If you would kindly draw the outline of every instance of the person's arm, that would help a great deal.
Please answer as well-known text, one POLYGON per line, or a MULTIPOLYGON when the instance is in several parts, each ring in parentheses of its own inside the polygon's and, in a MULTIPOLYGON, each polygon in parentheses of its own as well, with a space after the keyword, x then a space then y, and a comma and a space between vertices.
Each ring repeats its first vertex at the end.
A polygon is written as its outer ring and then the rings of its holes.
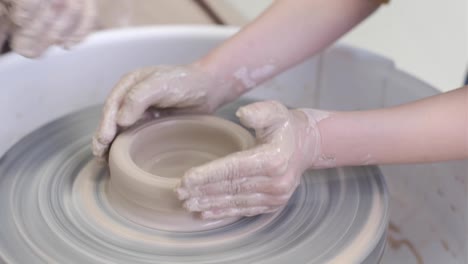
POLYGON ((233 37, 211 52, 201 60, 202 66, 219 78, 227 80, 236 80, 240 85, 236 87, 242 91, 253 87, 313 55, 321 51, 347 32, 372 13, 380 4, 380 0, 277 0, 263 14, 233 37))
POLYGON ((370 111, 354 112, 342 112, 332 113, 330 117, 320 122, 319 128, 322 139, 322 156, 334 159, 334 165, 338 166, 370 164, 409 163, 431 162, 458 159, 468 158, 468 86, 443 94, 395 107, 370 111))
POLYGON ((201 212, 203 218, 221 218, 233 216, 248 216, 275 211, 286 204, 300 182, 300 178, 305 170, 310 169, 376 164, 430 162, 468 158, 468 86, 457 90, 393 108, 354 112, 326 112, 314 109, 301 109, 289 110, 278 102, 259 102, 240 108, 237 114, 245 126, 255 129, 258 145, 246 151, 235 153, 187 171, 182 180, 181 185, 176 191, 180 200, 184 200, 184 205, 188 210, 201 212))
POLYGON ((100 158, 106 157, 110 145, 120 128, 129 126, 143 118, 151 118, 155 112, 158 117, 163 112, 167 114, 167 109, 171 109, 171 113, 211 113, 223 104, 235 100, 243 93, 291 66, 298 63, 321 50, 345 33, 375 10, 379 4, 379 0, 278 0, 256 20, 203 58, 189 65, 166 67, 152 67, 136 70, 124 76, 114 88, 106 101, 100 125, 93 139, 93 154, 100 158))

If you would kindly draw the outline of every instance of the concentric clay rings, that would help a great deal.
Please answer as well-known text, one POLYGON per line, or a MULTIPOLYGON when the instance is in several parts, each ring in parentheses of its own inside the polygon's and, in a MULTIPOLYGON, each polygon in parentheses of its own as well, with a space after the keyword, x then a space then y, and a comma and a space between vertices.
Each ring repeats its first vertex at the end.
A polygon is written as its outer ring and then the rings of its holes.
MULTIPOLYGON (((278 213, 240 219, 231 223, 223 223, 214 228, 204 228, 198 231, 168 231, 172 226, 164 228, 164 222, 154 220, 161 228, 151 227, 138 219, 130 219, 116 208, 116 204, 109 195, 110 179, 107 167, 99 165, 93 159, 90 147, 91 137, 98 124, 101 110, 101 106, 82 110, 50 123, 36 130, 12 147, 0 160, 0 248, 0 263, 116 263, 120 264, 177 263, 257 263, 280 264, 291 262, 296 263, 356 263, 377 264, 385 246, 385 232, 388 220, 388 197, 383 177, 377 167, 355 167, 313 171, 306 172, 298 188, 284 209, 278 213)), ((236 122, 234 114, 239 107, 253 101, 246 98, 229 105, 217 113, 221 117, 236 122)))
POLYGON ((125 132, 117 137, 112 146, 109 157, 110 177, 110 182, 108 190, 109 200, 113 208, 128 219, 145 226, 168 231, 197 231, 214 228, 234 222, 238 218, 213 221, 203 221, 198 217, 183 210, 181 203, 175 195, 174 191, 185 171, 191 168, 225 156, 229 154, 247 149, 254 145, 254 139, 250 133, 238 125, 226 120, 212 116, 179 116, 152 121, 136 127, 125 132))

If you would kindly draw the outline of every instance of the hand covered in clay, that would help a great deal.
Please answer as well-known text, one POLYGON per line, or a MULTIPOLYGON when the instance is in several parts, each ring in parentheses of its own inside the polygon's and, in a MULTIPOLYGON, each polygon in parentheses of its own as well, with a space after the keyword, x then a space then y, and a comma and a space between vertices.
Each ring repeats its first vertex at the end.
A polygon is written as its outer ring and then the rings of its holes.
POLYGON ((182 180, 180 187, 176 189, 179 199, 184 200, 184 207, 190 211, 201 212, 202 218, 211 219, 239 216, 249 216, 276 211, 286 204, 299 184, 302 173, 309 168, 321 166, 320 133, 317 124, 320 120, 326 117, 327 113, 315 110, 307 110, 303 109, 289 110, 280 103, 273 101, 255 103, 241 108, 236 113, 242 124, 256 131, 257 146, 249 150, 232 154, 225 157, 187 171, 182 180))
POLYGON ((49 47, 53 45, 60 45, 66 47, 72 46, 82 40, 95 26, 96 13, 95 0, 0 0, 7 9, 8 17, 11 25, 8 31, 11 35, 11 46, 12 50, 26 57, 36 57, 40 55, 49 47))
POLYGON ((232 83, 220 81, 197 65, 190 65, 186 66, 158 66, 145 68, 129 73, 120 80, 106 100, 100 125, 93 139, 93 155, 104 159, 111 143, 117 134, 120 128, 124 128, 132 125, 139 121, 172 114, 195 113, 211 113, 224 103, 231 101, 238 97, 239 93, 234 90, 232 83))

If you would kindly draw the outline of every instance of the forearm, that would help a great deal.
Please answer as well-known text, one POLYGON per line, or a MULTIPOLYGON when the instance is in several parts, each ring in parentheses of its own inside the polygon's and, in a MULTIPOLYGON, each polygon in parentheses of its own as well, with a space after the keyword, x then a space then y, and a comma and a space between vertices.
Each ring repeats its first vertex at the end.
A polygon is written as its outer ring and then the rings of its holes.
POLYGON ((331 113, 329 117, 319 123, 321 139, 322 160, 333 161, 334 166, 342 166, 372 164, 409 163, 430 162, 468 158, 468 85, 457 90, 396 107, 369 111, 351 112, 341 112, 331 113))
POLYGON ((200 63, 207 69, 227 81, 233 80, 238 82, 238 89, 244 91, 255 86, 325 48, 373 12, 379 5, 379 0, 278 0, 258 18, 233 37, 211 52, 200 63))

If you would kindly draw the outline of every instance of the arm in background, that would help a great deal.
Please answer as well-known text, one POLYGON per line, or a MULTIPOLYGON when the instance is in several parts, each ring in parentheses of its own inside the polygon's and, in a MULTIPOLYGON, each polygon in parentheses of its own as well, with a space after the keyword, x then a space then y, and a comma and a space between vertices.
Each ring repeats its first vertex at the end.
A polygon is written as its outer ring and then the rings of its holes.
POLYGON ((265 12, 234 36, 212 51, 200 61, 200 65, 207 71, 224 80, 237 83, 236 87, 241 93, 250 88, 254 87, 262 82, 320 52, 346 33, 376 10, 380 3, 374 0, 277 0, 265 12))
POLYGON ((163 114, 188 113, 211 113, 222 105, 239 97, 242 93, 320 51, 344 34, 374 11, 381 4, 376 0, 278 0, 258 18, 200 60, 189 65, 179 66, 155 66, 136 70, 124 76, 114 88, 106 100, 100 125, 93 139, 93 152, 96 157, 105 158, 111 143, 120 129, 131 125, 143 118, 151 118, 163 114))

